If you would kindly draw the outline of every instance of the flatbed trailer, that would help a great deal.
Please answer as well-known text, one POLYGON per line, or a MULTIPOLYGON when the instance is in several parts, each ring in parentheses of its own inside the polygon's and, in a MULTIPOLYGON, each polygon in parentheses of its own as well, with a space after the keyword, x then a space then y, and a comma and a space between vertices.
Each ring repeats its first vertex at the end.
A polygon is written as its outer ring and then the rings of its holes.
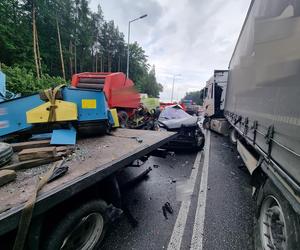
MULTIPOLYGON (((120 195, 115 175, 134 161, 148 155, 170 140, 176 137, 176 133, 141 130, 118 129, 110 135, 91 138, 82 139, 78 141, 75 152, 66 164, 69 168, 68 172, 63 176, 56 180, 48 184, 39 192, 33 213, 32 221, 28 238, 26 244, 29 249, 42 249, 41 241, 46 242, 53 246, 53 242, 49 243, 48 236, 51 238, 51 233, 64 217, 72 214, 73 210, 92 200, 102 199, 109 193, 120 195), (103 185, 104 180, 108 185, 103 185)), ((3 241, 9 250, 12 245, 8 241, 14 239, 22 211, 25 203, 36 188, 37 176, 41 176, 50 169, 51 164, 17 172, 17 177, 16 181, 1 187, 0 190, 0 245, 3 250, 3 241)), ((91 242, 95 245, 87 249, 96 249, 100 244, 91 242)), ((118 200, 113 206, 122 208, 118 200)), ((45 249, 53 249, 48 246, 44 246, 45 249)), ((104 236, 99 236, 99 242, 104 236)), ((118 197, 112 197, 117 200, 118 197)), ((107 204, 111 201, 105 201, 107 204)))

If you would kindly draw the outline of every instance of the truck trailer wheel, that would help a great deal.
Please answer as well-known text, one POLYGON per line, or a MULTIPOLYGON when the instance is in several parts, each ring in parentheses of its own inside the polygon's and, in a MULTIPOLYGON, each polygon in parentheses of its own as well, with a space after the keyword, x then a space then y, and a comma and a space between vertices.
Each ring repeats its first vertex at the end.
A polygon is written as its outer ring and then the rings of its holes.
POLYGON ((236 129, 232 128, 230 131, 229 137, 230 141, 233 145, 236 145, 237 143, 237 141, 239 137, 238 131, 237 133, 236 129))
POLYGON ((300 246, 300 224, 299 215, 296 214, 288 202, 270 180, 267 180, 265 184, 261 189, 258 197, 261 197, 261 201, 257 203, 257 211, 258 219, 257 216, 254 230, 255 240, 255 250, 272 250, 279 249, 283 250, 296 249, 300 246))
POLYGON ((195 138, 196 143, 195 150, 198 151, 202 150, 204 146, 205 142, 205 138, 203 134, 202 133, 198 133, 195 138))
POLYGON ((76 250, 94 250, 99 249, 100 244, 104 237, 107 227, 108 219, 106 215, 107 204, 101 200, 95 200, 84 204, 76 209, 67 214, 54 228, 50 234, 47 238, 46 243, 44 249, 47 250, 69 249, 76 250))
POLYGON ((202 127, 205 129, 210 129, 210 118, 206 117, 205 117, 202 123, 202 127))

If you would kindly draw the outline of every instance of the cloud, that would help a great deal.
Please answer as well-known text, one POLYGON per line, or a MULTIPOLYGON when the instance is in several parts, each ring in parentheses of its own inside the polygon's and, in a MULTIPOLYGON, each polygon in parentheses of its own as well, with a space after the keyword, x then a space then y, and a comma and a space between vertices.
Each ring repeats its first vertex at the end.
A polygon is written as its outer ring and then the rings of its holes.
POLYGON ((125 0, 91 0, 91 8, 95 10, 98 3, 100 4, 103 10, 105 18, 109 20, 114 20, 122 32, 127 36, 128 21, 143 14, 147 13, 148 17, 132 24, 131 41, 136 41, 145 49, 146 53, 149 57, 150 64, 155 64, 157 77, 164 87, 164 92, 160 94, 162 100, 169 101, 171 96, 173 74, 181 74, 180 78, 175 81, 174 99, 181 99, 187 91, 193 91, 202 89, 206 81, 212 74, 214 69, 227 69, 229 61, 248 8, 251 0, 149 0, 145 1, 125 0))

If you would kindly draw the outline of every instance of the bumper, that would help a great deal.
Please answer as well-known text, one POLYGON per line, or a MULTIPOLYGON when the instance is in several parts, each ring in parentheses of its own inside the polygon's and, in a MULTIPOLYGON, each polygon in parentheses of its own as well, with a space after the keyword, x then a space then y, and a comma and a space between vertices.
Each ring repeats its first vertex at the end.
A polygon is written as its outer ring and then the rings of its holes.
POLYGON ((171 149, 180 149, 193 148, 197 147, 197 139, 193 136, 194 137, 183 136, 179 135, 178 137, 172 140, 163 146, 166 148, 171 149))

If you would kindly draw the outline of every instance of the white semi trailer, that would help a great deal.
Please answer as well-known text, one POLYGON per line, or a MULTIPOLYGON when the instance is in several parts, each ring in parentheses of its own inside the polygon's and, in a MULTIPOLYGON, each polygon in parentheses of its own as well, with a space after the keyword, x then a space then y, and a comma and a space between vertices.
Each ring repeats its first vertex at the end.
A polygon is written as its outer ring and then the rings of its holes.
POLYGON ((256 200, 255 248, 269 250, 278 249, 285 249, 289 250, 300 249, 300 221, 299 217, 300 211, 300 0, 252 0, 248 12, 229 65, 229 70, 224 114, 233 129, 233 139, 236 139, 238 150, 252 176, 253 194, 256 200))
POLYGON ((213 75, 207 82, 204 92, 204 105, 205 115, 204 126, 220 133, 225 134, 230 131, 230 140, 237 145, 237 149, 252 177, 253 195, 256 201, 255 226, 255 248, 267 250, 279 249, 288 250, 300 249, 300 106, 300 0, 252 0, 246 18, 229 64, 229 71, 221 70, 215 70, 213 75))

